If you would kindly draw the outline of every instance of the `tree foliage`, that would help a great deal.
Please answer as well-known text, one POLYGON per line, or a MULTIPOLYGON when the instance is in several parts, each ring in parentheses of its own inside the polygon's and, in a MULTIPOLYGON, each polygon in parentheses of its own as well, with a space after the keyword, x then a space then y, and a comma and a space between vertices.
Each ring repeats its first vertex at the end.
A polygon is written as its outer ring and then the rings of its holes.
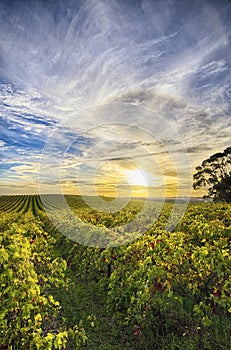
POLYGON ((194 183, 193 185, 194 189, 198 189, 202 187, 207 187, 208 194, 203 197, 211 198, 216 201, 224 201, 230 204, 231 200, 231 145, 222 152, 214 154, 207 159, 203 161, 201 165, 196 168, 197 172, 193 176, 194 183))

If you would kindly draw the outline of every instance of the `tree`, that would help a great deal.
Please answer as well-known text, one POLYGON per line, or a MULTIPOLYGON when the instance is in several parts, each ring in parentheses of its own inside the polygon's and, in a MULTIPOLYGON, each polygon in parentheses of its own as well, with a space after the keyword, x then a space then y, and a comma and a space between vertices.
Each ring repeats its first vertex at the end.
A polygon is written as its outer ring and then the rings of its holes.
POLYGON ((196 167, 197 172, 193 176, 194 183, 193 184, 193 188, 197 190, 202 187, 207 187, 208 194, 203 198, 211 198, 215 201, 224 201, 231 204, 231 145, 222 152, 214 154, 210 157, 202 162, 200 166, 196 167))

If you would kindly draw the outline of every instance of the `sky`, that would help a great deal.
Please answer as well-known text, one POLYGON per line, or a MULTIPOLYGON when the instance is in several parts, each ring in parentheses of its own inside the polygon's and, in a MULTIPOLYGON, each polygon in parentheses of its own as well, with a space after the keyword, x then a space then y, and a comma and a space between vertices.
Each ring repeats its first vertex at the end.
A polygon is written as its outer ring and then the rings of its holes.
POLYGON ((150 0, 120 0, 14 1, 0 0, 0 128, 1 132, 0 147, 1 158, 0 173, 0 194, 39 193, 70 193, 83 195, 136 196, 197 196, 203 193, 192 191, 192 176, 197 165, 214 153, 222 151, 230 145, 231 120, 230 109, 230 68, 231 2, 227 0, 193 1, 177 0, 156 1, 150 0))

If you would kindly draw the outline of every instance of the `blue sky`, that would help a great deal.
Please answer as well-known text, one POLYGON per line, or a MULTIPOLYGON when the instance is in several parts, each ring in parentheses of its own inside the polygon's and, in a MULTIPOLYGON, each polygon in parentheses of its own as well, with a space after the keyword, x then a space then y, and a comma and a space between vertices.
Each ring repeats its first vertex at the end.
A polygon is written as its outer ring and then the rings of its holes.
MULTIPOLYGON (((230 145, 231 118, 230 113, 230 66, 231 4, 229 0, 209 1, 154 1, 148 0, 132 1, 100 0, 78 1, 0 1, 0 20, 1 24, 0 41, 0 117, 1 141, 0 194, 19 193, 36 193, 41 189, 45 192, 56 192, 92 194, 93 187, 99 194, 129 194, 128 174, 138 167, 142 170, 150 185, 152 195, 190 195, 192 174, 196 166, 213 153, 221 151, 230 145)), ((137 188, 135 194, 142 194, 144 189, 137 188)))

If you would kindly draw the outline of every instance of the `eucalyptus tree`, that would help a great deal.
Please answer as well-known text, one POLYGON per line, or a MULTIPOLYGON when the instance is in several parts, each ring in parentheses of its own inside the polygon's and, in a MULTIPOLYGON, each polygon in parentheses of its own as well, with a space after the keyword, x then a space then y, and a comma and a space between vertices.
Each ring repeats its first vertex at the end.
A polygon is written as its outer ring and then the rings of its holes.
POLYGON ((231 204, 231 145, 222 152, 216 153, 211 156, 207 159, 203 161, 201 165, 196 167, 197 172, 193 176, 194 183, 193 184, 193 188, 197 190, 198 189, 203 187, 207 189, 207 195, 204 196, 204 198, 211 198, 215 201, 224 201, 231 204))

